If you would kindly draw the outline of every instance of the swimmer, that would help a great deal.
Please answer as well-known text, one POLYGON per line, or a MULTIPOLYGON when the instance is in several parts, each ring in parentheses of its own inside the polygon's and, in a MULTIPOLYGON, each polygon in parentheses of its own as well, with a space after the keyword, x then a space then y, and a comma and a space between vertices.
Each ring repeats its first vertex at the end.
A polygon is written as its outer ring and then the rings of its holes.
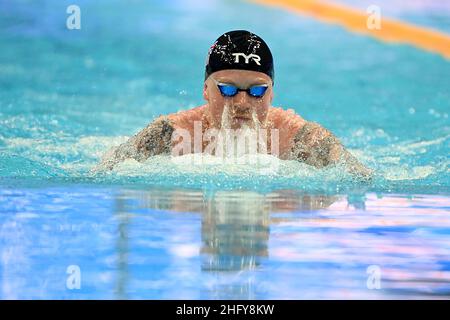
MULTIPOLYGON (((229 31, 220 36, 209 49, 206 61, 203 95, 206 103, 192 109, 158 117, 145 128, 126 142, 106 153, 96 169, 111 170, 117 164, 127 159, 131 158, 141 162, 152 156, 162 154, 171 154, 175 144, 174 133, 180 130, 194 135, 195 123, 201 123, 201 131, 228 128, 235 130, 241 128, 277 129, 278 135, 278 144, 277 157, 286 160, 296 160, 318 168, 343 163, 347 171, 366 180, 372 176, 372 170, 367 168, 354 157, 331 132, 317 123, 306 120, 292 110, 285 110, 271 105, 273 97, 274 73, 273 57, 268 46, 259 36, 244 30, 229 31)), ((203 143, 201 147, 200 153, 206 150, 203 143)))

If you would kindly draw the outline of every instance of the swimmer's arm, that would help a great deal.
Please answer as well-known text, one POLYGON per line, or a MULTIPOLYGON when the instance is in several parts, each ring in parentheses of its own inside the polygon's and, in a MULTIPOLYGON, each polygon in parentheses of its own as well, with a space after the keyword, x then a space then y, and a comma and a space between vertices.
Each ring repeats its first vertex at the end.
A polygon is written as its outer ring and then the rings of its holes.
POLYGON ((119 163, 127 159, 132 159, 141 162, 154 155, 170 153, 170 145, 173 128, 167 117, 160 117, 152 122, 145 128, 125 142, 117 147, 110 149, 102 158, 100 162, 92 171, 107 170, 111 170, 119 163))
POLYGON ((342 161, 345 165, 346 170, 350 173, 365 179, 369 179, 373 176, 373 171, 362 164, 351 154, 331 132, 318 124, 313 122, 307 122, 299 131, 294 138, 294 145, 291 152, 293 158, 314 166, 320 168, 336 164, 342 161))

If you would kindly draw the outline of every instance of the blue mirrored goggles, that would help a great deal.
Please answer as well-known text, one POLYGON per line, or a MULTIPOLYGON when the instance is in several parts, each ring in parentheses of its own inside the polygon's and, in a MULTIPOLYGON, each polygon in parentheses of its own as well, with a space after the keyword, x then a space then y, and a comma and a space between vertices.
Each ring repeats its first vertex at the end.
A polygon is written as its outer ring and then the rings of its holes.
POLYGON ((216 82, 218 88, 223 97, 232 97, 236 95, 241 91, 244 91, 251 96, 256 98, 260 98, 263 97, 268 88, 268 85, 256 85, 251 87, 247 89, 242 89, 230 84, 220 83, 221 82, 216 82))

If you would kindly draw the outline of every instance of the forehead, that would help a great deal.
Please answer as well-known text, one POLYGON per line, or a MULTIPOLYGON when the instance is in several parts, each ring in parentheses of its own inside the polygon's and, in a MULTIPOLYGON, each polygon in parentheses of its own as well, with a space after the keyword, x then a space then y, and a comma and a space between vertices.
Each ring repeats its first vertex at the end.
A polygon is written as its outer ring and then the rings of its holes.
POLYGON ((240 85, 263 84, 271 84, 271 78, 267 75, 261 72, 245 70, 236 70, 230 69, 228 70, 221 70, 213 73, 211 76, 215 79, 219 81, 240 85))

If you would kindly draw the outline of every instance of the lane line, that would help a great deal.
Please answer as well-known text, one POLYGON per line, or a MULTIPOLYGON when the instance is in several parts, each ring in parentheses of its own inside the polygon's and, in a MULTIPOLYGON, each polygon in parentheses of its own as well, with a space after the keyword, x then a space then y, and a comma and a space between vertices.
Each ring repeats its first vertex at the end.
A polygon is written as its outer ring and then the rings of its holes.
POLYGON ((368 13, 338 4, 327 3, 322 1, 306 0, 249 0, 260 4, 279 7, 291 11, 311 16, 323 22, 335 24, 343 26, 353 32, 374 37, 380 40, 391 43, 403 43, 412 45, 425 50, 440 54, 450 60, 450 35, 429 28, 421 27, 408 23, 381 16, 381 30, 367 28, 368 13))

